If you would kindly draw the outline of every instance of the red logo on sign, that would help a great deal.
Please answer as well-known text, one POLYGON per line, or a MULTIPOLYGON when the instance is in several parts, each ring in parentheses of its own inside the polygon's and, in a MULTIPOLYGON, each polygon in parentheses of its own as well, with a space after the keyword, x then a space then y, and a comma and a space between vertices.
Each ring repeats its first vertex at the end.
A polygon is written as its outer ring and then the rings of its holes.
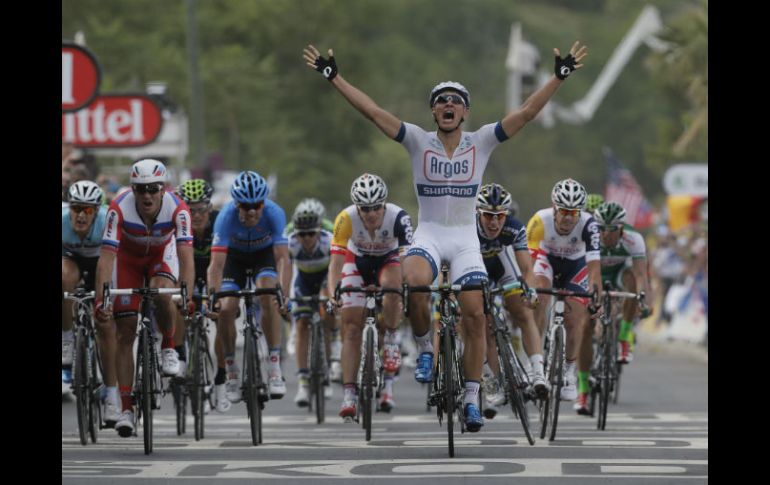
POLYGON ((62 139, 78 147, 130 147, 147 145, 155 140, 160 133, 162 125, 162 116, 160 108, 147 95, 106 95, 98 97, 87 107, 75 113, 62 113, 62 139))
POLYGON ((99 66, 94 55, 81 46, 73 44, 62 44, 62 110, 66 112, 77 111, 90 103, 97 94, 101 76, 99 66))

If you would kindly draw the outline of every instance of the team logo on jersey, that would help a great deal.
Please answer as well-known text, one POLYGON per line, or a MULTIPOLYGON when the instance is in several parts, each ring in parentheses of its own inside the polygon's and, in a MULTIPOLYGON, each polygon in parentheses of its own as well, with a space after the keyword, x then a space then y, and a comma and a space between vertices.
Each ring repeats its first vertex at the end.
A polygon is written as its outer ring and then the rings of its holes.
POLYGON ((427 180, 433 182, 453 181, 454 182, 467 182, 471 180, 475 173, 475 147, 471 147, 470 149, 463 153, 458 154, 453 160, 447 160, 445 155, 430 150, 426 150, 424 155, 423 168, 424 175, 427 180))
POLYGON ((417 184, 418 196, 434 197, 449 196, 465 198, 476 197, 478 185, 465 185, 461 186, 457 185, 435 185, 417 184))
POLYGON ((383 230, 382 232, 382 236, 383 238, 387 238, 388 236, 388 230, 383 230))

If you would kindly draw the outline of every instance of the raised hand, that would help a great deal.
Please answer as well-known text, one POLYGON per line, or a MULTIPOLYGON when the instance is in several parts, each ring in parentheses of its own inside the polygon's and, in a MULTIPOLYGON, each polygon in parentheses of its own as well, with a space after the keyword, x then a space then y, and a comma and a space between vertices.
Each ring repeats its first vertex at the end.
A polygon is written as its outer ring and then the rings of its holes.
POLYGON ((555 60, 555 75, 558 79, 563 80, 567 78, 571 73, 583 66, 580 62, 587 54, 587 48, 585 45, 581 46, 578 40, 571 47, 568 55, 562 59, 560 52, 558 48, 554 48, 555 60))
POLYGON ((327 80, 331 81, 337 74, 337 68, 332 49, 328 50, 329 59, 322 57, 317 49, 312 45, 308 45, 308 47, 303 50, 303 56, 308 66, 321 73, 327 80))

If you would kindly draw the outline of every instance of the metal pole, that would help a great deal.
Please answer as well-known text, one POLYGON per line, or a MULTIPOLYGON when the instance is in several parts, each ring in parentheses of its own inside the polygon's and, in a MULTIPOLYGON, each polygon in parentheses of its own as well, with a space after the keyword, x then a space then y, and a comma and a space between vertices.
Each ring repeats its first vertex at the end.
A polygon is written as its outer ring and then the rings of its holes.
MULTIPOLYGON (((186 0, 187 26, 187 35, 188 67, 190 83, 190 87, 191 125, 192 129, 190 134, 193 150, 193 158, 197 166, 203 168, 205 155, 204 148, 205 135, 204 118, 204 103, 200 78, 198 68, 198 42, 195 0, 186 0)), ((182 164, 184 169, 184 160, 182 164)))

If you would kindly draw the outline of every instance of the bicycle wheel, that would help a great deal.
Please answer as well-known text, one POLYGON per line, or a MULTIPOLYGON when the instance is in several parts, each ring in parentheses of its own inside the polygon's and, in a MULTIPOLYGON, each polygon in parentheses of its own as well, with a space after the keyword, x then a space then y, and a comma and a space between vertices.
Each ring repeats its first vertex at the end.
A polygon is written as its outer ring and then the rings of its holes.
POLYGON ((77 417, 78 427, 81 444, 85 446, 87 444, 90 419, 90 398, 88 372, 87 343, 85 334, 82 330, 78 330, 75 336, 75 348, 73 366, 73 386, 76 399, 77 417))
POLYGON ((149 456, 153 449, 153 408, 152 404, 154 392, 154 378, 153 374, 154 368, 153 349, 151 349, 151 337, 149 331, 144 327, 140 333, 140 348, 142 355, 141 378, 142 410, 144 453, 149 456))
POLYGON ((612 355, 610 348, 611 341, 603 341, 602 355, 600 367, 600 373, 598 400, 598 410, 597 429, 604 430, 606 425, 607 410, 610 398, 612 355))
POLYGON ((99 427, 101 421, 100 394, 101 385, 98 382, 98 374, 97 370, 98 366, 98 357, 95 344, 92 338, 89 338, 88 352, 89 382, 88 388, 89 400, 89 433, 92 443, 96 443, 99 427))
POLYGON ((248 325, 245 333, 244 368, 243 385, 244 397, 247 407, 248 416, 250 421, 250 426, 252 441, 252 445, 257 446, 261 440, 261 408, 259 400, 259 380, 257 366, 258 353, 256 337, 248 325))
POLYGON ((551 370, 549 373, 551 388, 549 398, 549 413, 550 415, 548 427, 549 441, 554 441, 557 428, 560 403, 560 394, 563 383, 564 347, 564 328, 560 325, 554 330, 554 337, 552 345, 553 349, 551 354, 552 358, 551 365, 551 370))
POLYGON ((363 424, 365 431, 365 437, 366 441, 371 441, 371 436, 372 404, 374 393, 373 383, 375 379, 374 370, 374 338, 372 334, 372 329, 365 329, 365 353, 362 357, 364 361, 361 392, 363 398, 361 402, 363 417, 363 424))
MULTIPOLYGON (((538 403, 540 430, 539 435, 540 439, 545 439, 550 418, 550 400, 551 392, 549 391, 545 398, 539 399, 538 403)), ((551 362, 553 360, 552 355, 550 333, 545 333, 543 355, 545 356, 544 363, 544 372, 547 378, 550 388, 553 389, 552 383, 554 379, 551 362)))
POLYGON ((192 367, 190 374, 191 376, 190 395, 191 409, 194 419, 194 430, 195 440, 198 441, 204 437, 204 412, 205 392, 206 381, 204 356, 206 341, 205 336, 202 334, 201 321, 195 323, 196 326, 192 336, 190 363, 192 367))
POLYGON ((325 414, 324 381, 325 376, 323 359, 324 355, 322 347, 325 345, 322 325, 320 321, 312 325, 310 364, 311 362, 310 390, 313 396, 312 400, 314 400, 317 423, 320 424, 324 422, 325 414))
POLYGON ((446 417, 449 456, 454 458, 454 445, 453 428, 454 414, 456 411, 455 367, 452 336, 449 330, 446 328, 442 339, 443 367, 444 400, 446 417))
POLYGON ((530 423, 527 409, 523 394, 526 384, 521 373, 518 362, 515 361, 516 357, 510 343, 506 342, 501 342, 501 337, 496 335, 498 347, 498 354, 502 369, 502 376, 504 380, 504 388, 511 406, 514 416, 518 418, 524 431, 526 437, 530 445, 534 445, 535 441, 530 430, 530 423))
POLYGON ((181 435, 185 433, 185 427, 186 401, 181 382, 175 377, 171 379, 171 387, 175 410, 176 420, 176 429, 177 435, 181 435))

